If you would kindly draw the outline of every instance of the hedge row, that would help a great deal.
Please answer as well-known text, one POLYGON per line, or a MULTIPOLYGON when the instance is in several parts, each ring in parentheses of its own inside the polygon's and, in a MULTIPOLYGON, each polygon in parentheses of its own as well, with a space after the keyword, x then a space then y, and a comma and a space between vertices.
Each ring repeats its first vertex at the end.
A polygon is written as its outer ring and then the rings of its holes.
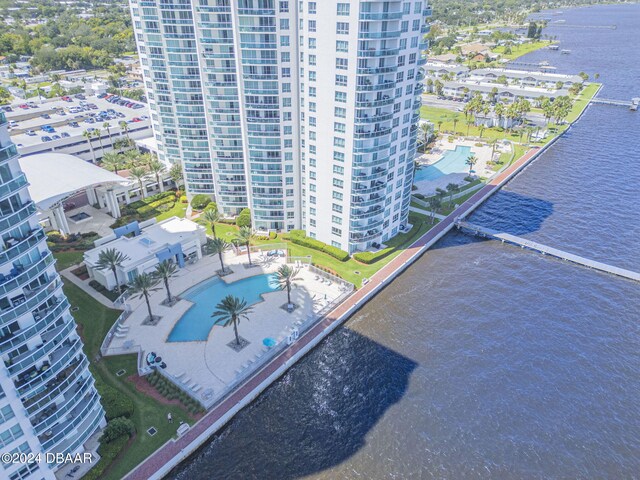
POLYGON ((176 198, 174 195, 172 195, 161 199, 151 202, 144 206, 137 208, 136 211, 137 213, 142 214, 148 213, 164 205, 171 204, 172 207, 176 200, 176 198))
POLYGON ((372 264, 386 257, 396 251, 396 248, 392 247, 389 247, 382 250, 375 252, 359 252, 353 255, 354 259, 362 263, 367 264, 372 264))
POLYGON ((147 377, 148 381, 161 395, 169 400, 179 400, 187 410, 193 414, 203 411, 201 405, 190 396, 176 386, 171 382, 157 372, 154 372, 147 377))
POLYGON ((88 472, 83 476, 83 480, 97 480, 103 477, 103 475, 107 469, 126 445, 129 439, 128 435, 124 435, 119 438, 107 443, 101 443, 98 449, 98 453, 101 457, 97 464, 88 472))
POLYGON ((130 418, 133 414, 134 410, 134 404, 130 397, 124 395, 116 389, 106 384, 101 383, 98 389, 101 396, 102 402, 105 412, 106 419, 109 420, 120 417, 130 418))
POLYGON ((306 233, 302 230, 291 230, 288 236, 292 243, 303 246, 323 252, 343 262, 349 260, 349 253, 336 247, 332 246, 320 241, 306 236, 306 233))

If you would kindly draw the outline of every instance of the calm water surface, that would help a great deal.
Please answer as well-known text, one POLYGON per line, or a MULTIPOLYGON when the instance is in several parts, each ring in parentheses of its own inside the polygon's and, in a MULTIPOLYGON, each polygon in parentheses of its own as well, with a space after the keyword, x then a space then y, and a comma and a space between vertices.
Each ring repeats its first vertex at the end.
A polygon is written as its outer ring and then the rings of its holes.
MULTIPOLYGON (((239 416, 171 476, 181 480, 222 479, 498 478, 617 479, 640 478, 640 285, 494 242, 476 240, 453 232, 352 319, 291 370, 239 416)), ((640 113, 629 113, 623 108, 593 106, 571 132, 473 216, 472 221, 626 268, 640 270, 640 113)), ((599 72, 607 85, 601 95, 623 99, 640 94, 640 60, 637 47, 640 4, 565 11, 566 24, 618 24, 618 30, 555 28, 563 46, 574 53, 548 59, 561 70, 599 72)), ((547 59, 553 52, 535 52, 531 59, 547 59)))

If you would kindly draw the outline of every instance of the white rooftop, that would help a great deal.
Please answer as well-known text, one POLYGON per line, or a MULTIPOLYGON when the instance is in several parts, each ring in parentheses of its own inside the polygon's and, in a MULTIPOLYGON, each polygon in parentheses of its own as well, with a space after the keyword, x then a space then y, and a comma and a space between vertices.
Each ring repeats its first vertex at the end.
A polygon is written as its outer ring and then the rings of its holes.
POLYGON ((41 210, 46 210, 55 204, 76 193, 89 187, 107 184, 126 184, 128 180, 73 155, 53 152, 26 156, 19 159, 20 166, 30 184, 29 191, 32 199, 41 210))
POLYGON ((129 267, 138 265, 146 259, 170 245, 192 240, 204 234, 204 227, 188 219, 172 217, 159 223, 143 228, 140 235, 130 238, 125 236, 112 240, 84 253, 85 260, 90 264, 95 264, 101 251, 114 248, 129 257, 122 265, 124 271, 129 267))

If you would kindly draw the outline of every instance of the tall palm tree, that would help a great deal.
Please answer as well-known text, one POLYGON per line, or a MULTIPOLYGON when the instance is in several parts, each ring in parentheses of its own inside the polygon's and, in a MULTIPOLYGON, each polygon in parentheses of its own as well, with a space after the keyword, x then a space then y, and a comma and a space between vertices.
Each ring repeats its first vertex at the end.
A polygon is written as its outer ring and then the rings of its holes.
POLYGON ((449 183, 448 185, 447 183, 446 189, 449 194, 449 203, 451 203, 453 194, 459 189, 458 185, 454 183, 449 183))
POLYGON ((112 145, 112 138, 111 134, 110 129, 111 126, 109 122, 104 122, 102 126, 107 132, 109 139, 109 141, 112 145))
POLYGON ((118 174, 118 171, 124 167, 124 160, 123 155, 118 154, 114 152, 106 152, 102 158, 102 166, 108 170, 112 171, 116 174, 118 174))
POLYGON ((95 153, 92 142, 93 137, 92 133, 86 130, 82 133, 82 135, 87 141, 89 145, 92 154, 94 164, 96 162, 96 158, 95 153))
POLYGON ((442 203, 439 197, 435 196, 429 199, 429 206, 431 214, 431 221, 432 225, 435 219, 435 213, 441 209, 442 203))
POLYGON ((111 270, 115 278, 118 293, 121 293, 120 283, 119 282, 117 272, 117 268, 121 268, 124 262, 131 258, 114 248, 108 248, 101 251, 98 256, 98 260, 96 263, 96 268, 100 270, 111 270))
POLYGON ((251 267, 252 263, 250 253, 250 243, 254 236, 254 234, 249 226, 241 227, 235 238, 238 244, 246 245, 247 249, 249 264, 251 267))
POLYGON ((225 267, 223 261, 223 253, 230 248, 230 244, 224 240, 220 238, 215 238, 208 243, 209 250, 212 255, 218 255, 221 265, 221 272, 224 273, 225 271, 225 267))
POLYGON ((171 293, 169 285, 169 281, 177 272, 177 265, 173 261, 169 260, 164 260, 157 265, 153 274, 156 279, 163 282, 167 293, 167 303, 170 305, 173 299, 171 293))
POLYGON ((207 208, 200 217, 209 224, 211 228, 213 237, 215 239, 217 238, 215 230, 215 223, 219 222, 220 216, 218 210, 215 208, 207 208))
POLYGON ((119 126, 121 129, 125 134, 128 140, 129 140, 129 132, 128 134, 129 129, 128 124, 126 121, 123 120, 119 122, 119 126))
POLYGON ((104 152, 104 148, 102 140, 102 133, 100 129, 98 128, 96 128, 93 132, 93 136, 97 138, 98 138, 102 155, 104 152))
POLYGON ((150 173, 154 174, 160 192, 164 192, 164 188, 161 176, 166 170, 166 169, 163 163, 156 159, 152 159, 148 164, 148 168, 150 173))
POLYGON ((180 184, 183 180, 183 173, 182 168, 180 164, 175 164, 170 168, 169 173, 176 186, 176 188, 180 188, 180 184))
POLYGON ((141 197, 145 199, 144 181, 146 180, 148 172, 144 167, 137 166, 130 169, 129 174, 134 180, 138 182, 139 187, 141 191, 141 197))
POLYGON ((287 293, 288 305, 291 306, 292 305, 290 293, 291 291, 292 282, 299 279, 296 277, 299 272, 299 269, 290 266, 286 264, 284 264, 277 270, 276 275, 276 281, 280 290, 285 290, 286 288, 287 293))
POLYGON ((131 293, 138 296, 136 298, 144 298, 146 303, 149 315, 149 319, 152 320, 153 316, 149 299, 151 293, 159 289, 155 286, 158 284, 158 280, 154 275, 147 273, 143 273, 138 275, 131 281, 129 285, 131 293))
POLYGON ((476 156, 474 155, 470 155, 465 162, 466 165, 469 165, 469 173, 471 176, 471 173, 475 164, 476 164, 478 160, 476 156))
POLYGON ((241 319, 249 320, 248 315, 252 310, 252 307, 247 305, 246 300, 232 295, 227 295, 216 305, 216 309, 211 316, 216 319, 214 325, 221 325, 225 327, 233 325, 237 346, 241 345, 237 327, 241 319))
POLYGON ((423 153, 426 149, 426 146, 428 143, 431 134, 431 130, 429 124, 427 123, 422 123, 421 125, 420 123, 420 128, 422 135, 423 149, 423 153))

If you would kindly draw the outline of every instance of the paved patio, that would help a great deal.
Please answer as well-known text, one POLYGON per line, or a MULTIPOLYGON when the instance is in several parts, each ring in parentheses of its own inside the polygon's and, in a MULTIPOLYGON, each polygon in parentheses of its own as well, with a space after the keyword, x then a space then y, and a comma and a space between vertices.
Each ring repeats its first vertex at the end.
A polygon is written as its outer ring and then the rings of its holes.
POLYGON ((112 230, 109 226, 117 220, 110 215, 89 205, 87 205, 71 210, 65 211, 70 231, 70 233, 78 233, 97 232, 102 237, 110 235, 114 232, 112 230), (74 221, 71 217, 80 213, 84 213, 90 216, 91 218, 78 221, 74 221))
MULTIPOLYGON (((421 155, 416 158, 417 162, 425 167, 433 164, 440 160, 447 150, 453 150, 458 146, 467 146, 471 148, 471 153, 477 157, 478 161, 474 167, 477 177, 490 178, 495 172, 487 164, 491 159, 491 146, 486 145, 480 147, 476 146, 477 142, 456 140, 450 143, 447 138, 440 138, 434 145, 430 153, 421 155)), ((446 190, 446 186, 450 183, 454 183, 463 186, 470 182, 463 180, 468 176, 468 172, 454 173, 449 174, 430 181, 416 181, 414 185, 418 188, 414 192, 427 196, 435 195, 437 187, 446 190)), ((499 151, 496 147, 496 157, 499 151)))
MULTIPOLYGON (((238 326, 239 335, 250 343, 238 353, 226 344, 235 341, 233 328, 218 326, 212 328, 206 341, 171 342, 167 340, 176 323, 193 304, 181 298, 173 307, 162 306, 161 302, 166 299, 166 291, 162 285, 150 298, 153 314, 162 317, 156 325, 143 325, 143 321, 148 317, 147 307, 143 299, 128 299, 132 312, 123 325, 122 332, 113 338, 106 355, 120 354, 142 350, 144 359, 150 351, 161 357, 168 367, 164 370, 178 385, 209 404, 222 394, 228 386, 245 374, 251 363, 256 361, 270 350, 263 343, 264 338, 272 338, 278 343, 285 342, 292 329, 301 323, 309 321, 319 311, 344 293, 344 284, 323 280, 306 266, 301 266, 291 293, 292 302, 298 307, 290 314, 281 307, 287 303, 287 291, 275 291, 264 294, 261 302, 254 304, 248 320, 242 320, 238 326)), ((252 253, 252 259, 257 266, 246 268, 247 256, 228 252, 224 257, 225 267, 233 269, 233 273, 221 278, 224 282, 231 283, 247 277, 274 272, 285 263, 285 257, 268 257, 264 254, 252 253)), ((205 256, 198 263, 186 265, 170 283, 172 294, 178 295, 201 282, 214 276, 220 268, 218 257, 205 256)))

